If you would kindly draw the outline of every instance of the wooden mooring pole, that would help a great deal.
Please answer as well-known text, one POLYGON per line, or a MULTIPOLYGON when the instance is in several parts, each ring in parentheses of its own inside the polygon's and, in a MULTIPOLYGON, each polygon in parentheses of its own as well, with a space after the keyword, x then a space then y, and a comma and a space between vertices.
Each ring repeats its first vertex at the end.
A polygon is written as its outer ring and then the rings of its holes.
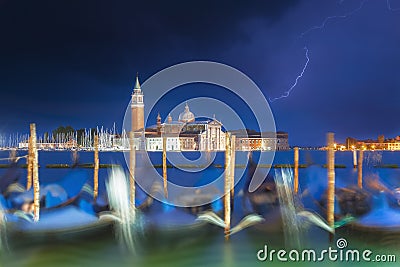
POLYGON ((28 140, 28 147, 27 164, 27 182, 26 189, 29 190, 31 189, 32 185, 32 174, 33 168, 32 170, 33 164, 33 156, 34 158, 32 147, 32 137, 30 133, 28 140))
POLYGON ((96 201, 98 194, 98 182, 99 164, 99 144, 98 135, 97 133, 94 137, 94 186, 93 190, 94 194, 94 200, 96 201))
POLYGON ((363 151, 362 147, 359 152, 358 165, 358 187, 362 189, 363 187, 363 151))
POLYGON ((298 193, 299 181, 299 149, 300 148, 296 147, 294 149, 294 193, 296 194, 298 193))
POLYGON ((35 222, 39 221, 40 205, 40 186, 39 182, 38 165, 38 157, 37 146, 36 125, 33 123, 31 123, 30 126, 31 145, 32 151, 32 174, 34 193, 34 220, 35 222))
POLYGON ((235 144, 236 140, 236 136, 232 135, 231 138, 231 162, 230 167, 231 165, 230 172, 231 179, 230 180, 231 186, 231 190, 232 208, 233 206, 234 195, 235 177, 234 178, 235 171, 235 162, 236 148, 235 144))
POLYGON ((135 210, 135 177, 136 157, 136 149, 134 145, 134 133, 132 132, 130 132, 130 143, 129 141, 130 147, 130 159, 129 163, 130 177, 130 202, 131 210, 135 210))
MULTIPOLYGON (((327 144, 328 148, 327 153, 327 162, 328 180, 327 203, 327 221, 329 226, 333 228, 334 226, 334 211, 335 189, 335 162, 334 139, 334 133, 328 133, 327 136, 327 144)), ((333 239, 333 234, 332 235, 331 233, 329 238, 331 242, 333 239)))
POLYGON ((231 217, 231 187, 232 189, 231 182, 231 163, 232 165, 231 158, 231 143, 230 134, 226 132, 225 140, 226 144, 225 153, 225 171, 224 178, 225 176, 224 191, 224 209, 225 235, 226 240, 230 239, 229 238, 230 227, 231 217))
POLYGON ((163 181, 164 195, 167 200, 168 196, 167 179, 167 163, 166 148, 167 138, 165 137, 162 138, 163 144, 163 152, 162 156, 163 174, 163 181))

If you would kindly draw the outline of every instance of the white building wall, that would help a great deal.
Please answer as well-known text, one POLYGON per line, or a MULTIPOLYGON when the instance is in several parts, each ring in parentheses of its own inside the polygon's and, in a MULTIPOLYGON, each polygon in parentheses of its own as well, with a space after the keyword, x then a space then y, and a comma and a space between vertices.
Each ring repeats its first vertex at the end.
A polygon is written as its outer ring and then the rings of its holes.
POLYGON ((169 151, 180 151, 180 142, 179 137, 167 137, 166 144, 166 150, 169 151))
POLYGON ((147 137, 146 140, 146 150, 149 151, 162 151, 162 138, 160 137, 147 137))
POLYGON ((275 138, 262 138, 262 143, 261 150, 267 151, 274 150, 276 149, 277 141, 277 139, 275 138))
POLYGON ((388 150, 396 151, 400 150, 400 142, 396 142, 394 143, 387 143, 388 145, 388 150))
MULTIPOLYGON (((150 137, 146 138, 146 147, 147 151, 162 151, 163 147, 163 138, 161 137, 150 137)), ((169 151, 180 151, 180 142, 179 137, 167 137, 166 140, 166 150, 169 151)))

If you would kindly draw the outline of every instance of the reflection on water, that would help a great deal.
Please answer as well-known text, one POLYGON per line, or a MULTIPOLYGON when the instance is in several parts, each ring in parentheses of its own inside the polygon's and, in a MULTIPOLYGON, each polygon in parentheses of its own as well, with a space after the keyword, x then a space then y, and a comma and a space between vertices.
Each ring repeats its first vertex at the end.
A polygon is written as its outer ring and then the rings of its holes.
POLYGON ((141 219, 135 208, 130 208, 130 202, 129 185, 127 176, 121 168, 114 167, 111 171, 109 179, 106 181, 106 185, 110 208, 116 217, 115 222, 115 231, 117 240, 132 254, 136 254, 136 250, 139 234, 143 231, 141 219))
POLYGON ((291 169, 285 168, 275 170, 275 181, 277 190, 279 197, 279 201, 281 210, 283 225, 284 232, 285 244, 287 248, 301 248, 300 227, 297 220, 295 202, 294 203, 293 184, 293 174, 291 169))
POLYGON ((287 168, 283 168, 279 170, 275 170, 275 175, 274 177, 278 194, 283 225, 283 231, 285 243, 285 248, 290 249, 297 249, 304 248, 303 240, 304 238, 304 234, 308 231, 311 226, 316 226, 330 233, 334 233, 334 229, 328 226, 327 222, 319 216, 316 212, 305 211, 297 195, 293 194, 293 173, 291 169, 287 168))
POLYGON ((2 205, 0 202, 0 256, 1 254, 2 253, 8 251, 7 233, 6 224, 6 220, 4 210, 2 205))
POLYGON ((380 166, 382 164, 383 152, 381 151, 369 151, 366 156, 365 160, 366 164, 367 167, 372 168, 376 166, 380 166))
MULTIPOLYGON (((173 247, 167 246, 154 248, 143 244, 135 257, 122 253, 117 243, 110 237, 89 239, 78 242, 65 240, 62 244, 52 243, 45 245, 39 245, 28 248, 20 248, 16 251, 3 257, 1 266, 13 267, 36 266, 40 267, 61 266, 96 266, 100 267, 119 266, 125 267, 136 266, 172 266, 176 267, 197 266, 267 266, 285 266, 289 263, 276 261, 272 262, 258 262, 256 253, 266 245, 271 249, 283 249, 285 244, 278 242, 283 236, 276 234, 270 236, 254 235, 245 232, 239 233, 226 242, 222 232, 210 238, 210 242, 185 243, 184 240, 174 240, 178 245, 173 247)), ((375 253, 392 254, 396 252, 395 247, 390 246, 386 247, 376 243, 377 236, 371 235, 364 238, 349 238, 356 233, 343 232, 336 235, 347 238, 350 248, 369 249, 375 253)), ((317 244, 312 244, 308 247, 320 249, 328 248, 329 242, 321 242, 317 244)), ((398 262, 394 263, 377 264, 369 263, 365 266, 398 266, 398 262)), ((346 263, 325 262, 324 266, 339 266, 346 265, 346 263)), ((306 237, 310 239, 316 239, 320 232, 314 232, 306 237)), ((302 266, 309 266, 311 263, 291 263, 302 266)), ((349 265, 357 266, 361 263, 354 263, 349 265)))
POLYGON ((223 246, 223 260, 224 266, 234 266, 234 260, 232 248, 232 243, 230 242, 225 242, 225 244, 223 246))

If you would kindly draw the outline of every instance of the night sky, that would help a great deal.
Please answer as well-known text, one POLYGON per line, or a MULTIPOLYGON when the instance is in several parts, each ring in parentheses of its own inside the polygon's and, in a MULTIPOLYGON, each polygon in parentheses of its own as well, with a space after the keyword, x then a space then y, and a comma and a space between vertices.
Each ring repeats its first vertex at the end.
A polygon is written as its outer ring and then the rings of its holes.
MULTIPOLYGON (((85 1, 0 0, 0 133, 28 132, 30 122, 36 122, 39 133, 49 131, 61 125, 70 125, 76 128, 103 126, 111 128, 114 122, 121 128, 124 112, 129 102, 137 71, 142 82, 164 68, 187 61, 206 60, 224 63, 242 71, 256 83, 269 100, 284 95, 294 83, 306 63, 305 45, 308 49, 309 61, 303 75, 288 96, 270 103, 278 130, 289 131, 291 145, 324 145, 326 132, 334 131, 339 142, 350 136, 361 138, 376 138, 379 133, 392 138, 400 133, 400 0, 383 0, 355 1, 351 0, 255 1, 113 1, 97 0, 85 1)), ((199 84, 191 89, 199 96, 207 95, 207 86, 199 84)), ((169 107, 163 106, 161 111, 167 111, 169 107)))

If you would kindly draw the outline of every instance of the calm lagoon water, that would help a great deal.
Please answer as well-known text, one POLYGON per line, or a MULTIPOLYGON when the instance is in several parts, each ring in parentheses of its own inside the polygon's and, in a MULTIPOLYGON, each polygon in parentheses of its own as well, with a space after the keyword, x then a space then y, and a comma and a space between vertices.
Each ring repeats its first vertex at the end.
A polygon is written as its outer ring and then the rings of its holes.
MULTIPOLYGON (((78 236, 62 239, 28 240, 11 236, 9 240, 9 252, 1 253, 0 266, 14 267, 25 266, 197 266, 237 266, 294 265, 298 266, 321 265, 321 263, 298 262, 294 263, 279 262, 275 257, 274 261, 261 262, 257 260, 257 252, 267 244, 269 249, 285 248, 283 232, 270 233, 259 231, 255 228, 248 228, 231 237, 230 241, 225 241, 222 229, 210 225, 201 230, 186 230, 179 234, 156 236, 147 233, 138 238, 136 255, 132 255, 123 251, 116 240, 111 230, 84 237, 78 236)), ((400 234, 376 233, 361 233, 349 228, 341 228, 336 232, 335 239, 344 238, 349 242, 347 248, 360 250, 369 249, 375 254, 397 255, 397 263, 357 262, 324 261, 322 265, 335 266, 349 265, 384 266, 399 266, 400 256, 400 234)), ((400 169, 381 169, 373 168, 373 163, 380 159, 385 164, 400 164, 400 153, 392 152, 368 152, 365 156, 364 175, 377 174, 390 188, 400 187, 400 169)), ((316 164, 311 167, 300 170, 300 186, 303 191, 309 184, 317 185, 326 183, 326 169, 319 166, 326 163, 326 153, 321 151, 300 151, 300 164, 316 164)), ((42 183, 50 183, 59 179, 68 173, 69 169, 53 169, 45 168, 46 164, 71 163, 71 152, 52 152, 40 151, 39 156, 40 169, 39 174, 42 183)), ((168 178, 182 185, 205 184, 220 176, 223 170, 214 166, 200 172, 187 172, 174 168, 168 168, 168 178)), ((341 185, 357 184, 357 174, 352 167, 352 152, 336 152, 336 164, 344 164, 348 168, 336 169, 337 183, 341 185)), ((312 248, 318 250, 326 249, 330 246, 336 249, 336 242, 330 243, 327 233, 315 227, 311 227, 307 232, 303 233, 302 244, 305 248, 312 248)), ((100 163, 117 163, 126 168, 123 152, 100 152, 100 163)), ((239 181, 236 191, 233 225, 243 217, 243 212, 240 206, 240 190, 244 183, 240 176, 235 178, 239 181)), ((293 151, 276 152, 274 164, 288 164, 293 162, 293 151)), ((81 163, 93 162, 93 152, 79 152, 81 163)), ((100 194, 105 192, 104 180, 108 174, 108 169, 100 169, 100 194)), ((161 164, 161 153, 149 153, 154 164, 161 164)), ((223 165, 224 159, 223 153, 217 153, 213 163, 223 165)), ((0 158, 8 157, 8 151, 0 151, 0 158)), ((239 163, 247 154, 243 153, 237 157, 239 163)), ((26 171, 21 168, 21 177, 26 177, 26 171)), ((195 159, 198 155, 189 153, 187 156, 195 159)), ((18 151, 19 155, 24 155, 27 151, 18 151)), ((7 169, 0 169, 1 176, 7 169)), ((90 176, 94 169, 87 169, 90 176)), ((255 158, 259 157, 255 152, 255 158)))

